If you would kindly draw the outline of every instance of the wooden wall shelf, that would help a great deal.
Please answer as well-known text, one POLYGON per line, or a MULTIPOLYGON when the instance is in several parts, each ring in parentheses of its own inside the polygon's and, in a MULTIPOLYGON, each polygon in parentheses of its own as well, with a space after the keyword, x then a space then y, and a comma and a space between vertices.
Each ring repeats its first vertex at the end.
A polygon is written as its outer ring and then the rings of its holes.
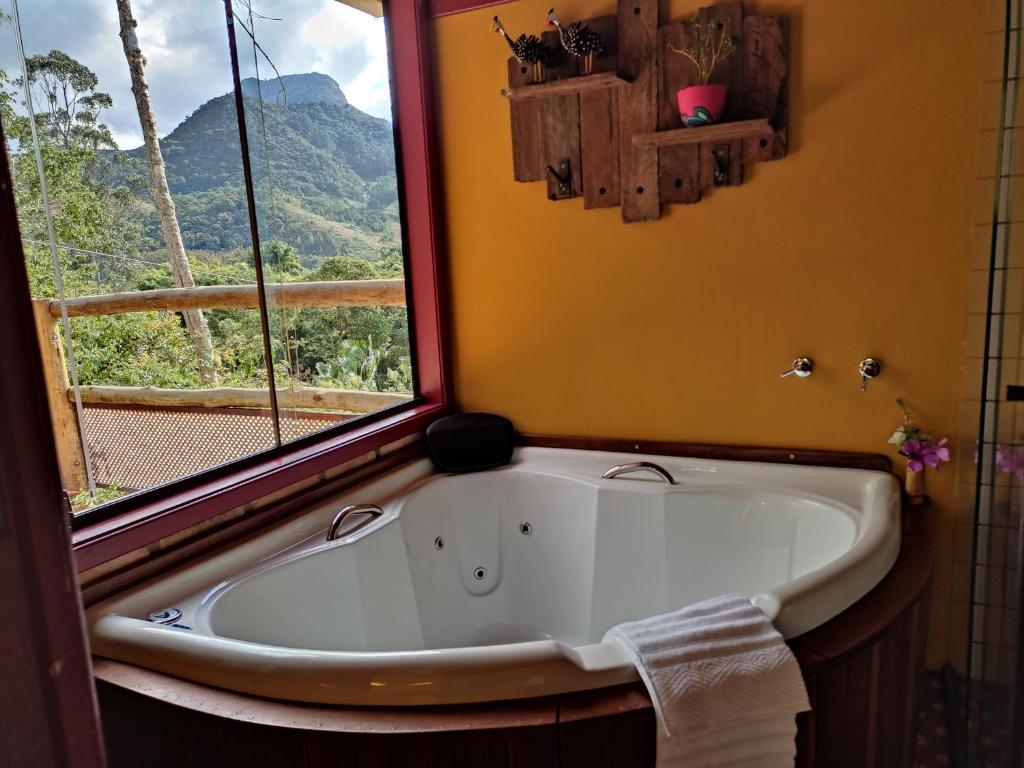
POLYGON ((502 95, 512 100, 522 100, 543 98, 558 95, 569 95, 616 88, 629 84, 630 80, 615 73, 598 73, 589 75, 568 78, 542 83, 507 88, 502 90, 502 95))
POLYGON ((699 202, 708 187, 740 185, 746 164, 783 158, 786 153, 788 18, 746 14, 741 1, 700 8, 696 16, 703 22, 728 21, 737 51, 716 68, 710 81, 729 89, 720 124, 684 129, 677 107, 677 91, 696 84, 691 63, 668 49, 685 47, 691 31, 685 20, 660 23, 657 0, 619 0, 616 15, 585 19, 585 25, 601 36, 607 51, 592 62, 592 74, 580 75, 580 62, 562 50, 557 32, 544 32, 541 39, 559 58, 543 70, 543 82, 534 83, 533 68, 512 57, 508 60, 508 88, 502 91, 510 103, 514 179, 520 182, 545 181, 552 201, 582 196, 585 208, 619 207, 625 223, 659 219, 663 204, 699 202))
POLYGON ((705 126, 682 128, 635 135, 631 138, 633 145, 639 147, 660 147, 715 143, 748 138, 770 138, 775 132, 767 118, 723 123, 705 126))

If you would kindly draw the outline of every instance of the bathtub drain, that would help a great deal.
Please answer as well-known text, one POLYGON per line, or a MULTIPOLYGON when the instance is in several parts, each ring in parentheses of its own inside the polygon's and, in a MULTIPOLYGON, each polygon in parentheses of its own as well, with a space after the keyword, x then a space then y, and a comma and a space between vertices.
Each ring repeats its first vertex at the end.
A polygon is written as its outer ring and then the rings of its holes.
POLYGON ((478 567, 474 569, 473 573, 474 579, 481 580, 485 578, 487 573, 486 569, 483 567, 478 567))

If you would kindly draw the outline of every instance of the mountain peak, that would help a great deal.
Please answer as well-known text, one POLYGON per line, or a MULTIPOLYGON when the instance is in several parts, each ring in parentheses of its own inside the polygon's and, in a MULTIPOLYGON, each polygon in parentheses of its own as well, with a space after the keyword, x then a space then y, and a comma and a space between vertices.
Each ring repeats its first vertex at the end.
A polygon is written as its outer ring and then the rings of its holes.
POLYGON ((259 81, 255 78, 247 78, 241 81, 243 96, 256 97, 261 95, 265 102, 283 105, 316 102, 344 105, 349 104, 339 84, 328 75, 316 72, 301 74, 294 74, 259 81))

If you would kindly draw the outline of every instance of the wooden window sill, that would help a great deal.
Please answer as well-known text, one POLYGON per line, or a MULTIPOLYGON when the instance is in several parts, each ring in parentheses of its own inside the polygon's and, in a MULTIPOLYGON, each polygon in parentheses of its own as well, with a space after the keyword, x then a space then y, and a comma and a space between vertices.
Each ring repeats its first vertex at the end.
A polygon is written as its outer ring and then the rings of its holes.
POLYGON ((72 540, 76 568, 79 573, 148 545, 317 475, 362 457, 403 438, 421 432, 432 421, 448 410, 442 404, 418 404, 366 424, 342 435, 310 445, 301 445, 260 459, 256 463, 149 503, 139 505, 124 513, 90 525, 74 533, 72 540))

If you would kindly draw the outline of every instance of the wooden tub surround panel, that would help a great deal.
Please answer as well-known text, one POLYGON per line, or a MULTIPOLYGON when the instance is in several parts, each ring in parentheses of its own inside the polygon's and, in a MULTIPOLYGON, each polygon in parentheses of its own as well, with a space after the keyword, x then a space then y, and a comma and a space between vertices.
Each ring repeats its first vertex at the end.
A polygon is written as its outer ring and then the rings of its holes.
MULTIPOLYGON (((94 663, 110 767, 146 765, 151 768, 217 765, 300 767, 403 766, 578 768, 654 765, 655 713, 646 691, 640 683, 540 698, 473 705, 374 708, 314 705, 264 699, 205 686, 103 658, 94 663)), ((921 676, 933 553, 934 511, 927 505, 904 512, 903 546, 896 564, 882 582, 861 600, 825 624, 788 642, 802 668, 813 710, 798 717, 798 767, 857 768, 909 768, 913 761, 915 704, 921 676)), ((522 441, 529 445, 685 455, 697 457, 888 469, 888 458, 878 455, 526 435, 522 441)))

